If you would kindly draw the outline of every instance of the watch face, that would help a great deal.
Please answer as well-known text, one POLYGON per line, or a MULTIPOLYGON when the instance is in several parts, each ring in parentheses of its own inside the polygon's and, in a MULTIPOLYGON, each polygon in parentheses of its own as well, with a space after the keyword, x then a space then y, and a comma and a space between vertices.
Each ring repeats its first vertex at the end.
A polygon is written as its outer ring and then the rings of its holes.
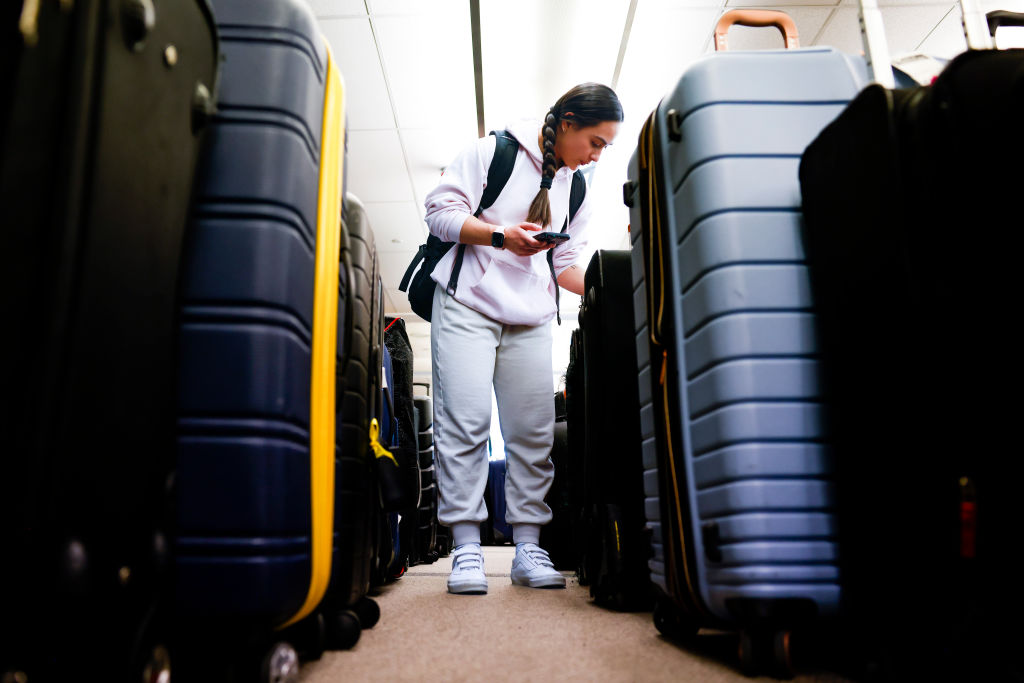
POLYGON ((492 246, 496 248, 503 248, 504 237, 503 233, 499 232, 493 232, 491 242, 492 246))

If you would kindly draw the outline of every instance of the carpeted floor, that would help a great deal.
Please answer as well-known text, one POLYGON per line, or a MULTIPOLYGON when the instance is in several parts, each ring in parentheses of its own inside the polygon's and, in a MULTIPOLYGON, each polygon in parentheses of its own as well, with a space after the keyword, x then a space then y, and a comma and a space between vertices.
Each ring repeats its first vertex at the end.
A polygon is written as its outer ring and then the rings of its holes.
MULTIPOLYGON (((387 587, 376 597, 382 611, 380 622, 372 629, 364 631, 356 647, 349 651, 326 653, 321 660, 304 665, 301 680, 305 683, 331 683, 343 681, 518 681, 548 680, 569 681, 751 681, 735 670, 736 635, 712 632, 701 635, 698 653, 689 651, 660 636, 652 624, 651 613, 617 613, 592 604, 588 592, 568 573, 566 590, 540 590, 510 585, 509 573, 514 550, 513 546, 484 547, 485 568, 489 581, 489 593, 482 596, 448 595, 445 582, 451 564, 449 559, 411 569, 402 579, 387 587)), ((846 679, 827 673, 801 675, 796 681, 840 682, 846 679)))

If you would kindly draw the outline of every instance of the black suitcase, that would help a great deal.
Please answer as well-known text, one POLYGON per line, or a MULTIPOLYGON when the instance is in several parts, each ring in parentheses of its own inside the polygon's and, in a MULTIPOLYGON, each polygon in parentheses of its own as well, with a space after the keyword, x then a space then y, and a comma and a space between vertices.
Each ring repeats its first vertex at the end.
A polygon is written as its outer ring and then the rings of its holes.
POLYGON ((420 482, 419 506, 416 511, 416 525, 413 541, 415 564, 427 564, 435 562, 440 556, 438 545, 437 494, 433 456, 432 419, 428 412, 432 410, 430 399, 423 397, 414 398, 417 445, 417 457, 419 462, 420 482))
POLYGON ((336 491, 339 498, 336 531, 342 561, 335 563, 326 601, 353 606, 364 628, 376 622, 380 611, 373 602, 365 597, 371 584, 382 584, 386 561, 382 557, 390 546, 390 533, 381 507, 379 486, 370 439, 372 421, 382 416, 383 295, 379 272, 379 260, 374 237, 363 206, 354 195, 347 194, 343 206, 342 220, 347 229, 348 241, 342 244, 341 260, 350 276, 347 294, 347 311, 352 312, 338 343, 344 358, 338 363, 339 383, 338 401, 339 447, 336 491))
POLYGON ((399 464, 401 489, 401 505, 398 511, 401 517, 399 528, 401 563, 410 566, 420 563, 415 545, 416 530, 419 524, 418 513, 421 497, 421 477, 418 448, 418 435, 415 422, 415 407, 413 401, 413 354, 403 318, 385 317, 384 343, 390 354, 392 373, 390 392, 394 405, 394 414, 397 419, 397 445, 390 450, 399 464))
POLYGON ((441 525, 437 519, 438 503, 437 477, 434 462, 434 452, 432 410, 432 400, 427 396, 419 396, 414 399, 416 406, 418 441, 422 486, 418 521, 417 540, 420 556, 428 563, 449 555, 452 541, 448 527, 441 525))
POLYGON ((554 467, 554 479, 545 499, 552 512, 552 520, 541 528, 540 544, 548 553, 555 568, 561 571, 577 571, 579 562, 578 544, 573 537, 573 522, 575 512, 570 499, 570 481, 568 442, 568 427, 563 413, 559 419, 558 403, 560 398, 564 400, 563 394, 559 393, 554 395, 556 410, 556 419, 554 425, 553 443, 550 458, 554 467))
POLYGON ((1021 680, 1024 672, 1014 651, 1022 632, 1017 619, 1000 617, 1021 614, 1023 592, 1014 567, 1020 475, 1020 458, 1009 454, 1016 409, 1006 395, 1021 382, 1013 311, 1019 303, 1020 215, 1012 200, 1024 182, 1020 165, 1004 162, 1024 158, 1021 136, 992 134, 1017 128, 1024 113, 1024 51, 970 51, 954 59, 930 87, 891 91, 876 85, 866 88, 806 150, 800 167, 807 250, 820 321, 821 344, 837 458, 846 614, 851 618, 851 648, 866 651, 870 666, 888 679, 1021 680))
POLYGON ((585 292, 580 317, 584 363, 585 411, 583 469, 572 474, 583 482, 581 509, 587 534, 583 557, 592 595, 598 603, 621 609, 649 609, 653 603, 649 571, 650 539, 645 526, 640 414, 635 343, 630 324, 633 319, 633 295, 630 251, 597 251, 585 273, 585 292))
POLYGON ((585 356, 583 346, 583 332, 580 327, 571 332, 569 359, 565 376, 565 391, 561 401, 556 400, 556 416, 559 411, 559 403, 564 403, 566 447, 565 468, 565 490, 570 510, 571 548, 574 565, 581 585, 590 585, 587 563, 581 561, 586 539, 589 533, 584 513, 585 481, 577 474, 583 471, 586 458, 585 446, 586 430, 585 356))
POLYGON ((3 312, 7 320, 1 413, 5 444, 0 463, 0 541, 5 559, 0 570, 0 679, 69 680, 99 670, 107 680, 138 680, 147 664, 159 670, 166 654, 163 612, 158 607, 169 559, 168 503, 174 457, 174 319, 179 263, 200 138, 214 103, 219 47, 210 7, 202 0, 162 5, 157 16, 135 13, 131 3, 82 0, 74 3, 6 3, 0 83, 7 95, 0 107, 0 195, 4 208, 3 312))

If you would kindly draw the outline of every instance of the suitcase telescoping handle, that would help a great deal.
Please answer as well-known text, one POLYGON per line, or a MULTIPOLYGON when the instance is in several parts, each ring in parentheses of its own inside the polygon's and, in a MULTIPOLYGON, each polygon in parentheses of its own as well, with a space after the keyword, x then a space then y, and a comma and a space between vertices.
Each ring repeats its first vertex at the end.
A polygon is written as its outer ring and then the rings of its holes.
POLYGON ((986 13, 986 15, 990 36, 994 38, 999 27, 1004 26, 1024 27, 1024 13, 1005 11, 1007 10, 998 10, 986 13))
POLYGON ((737 9, 729 11, 722 16, 715 27, 715 51, 728 51, 727 34, 732 25, 739 25, 753 27, 776 27, 783 34, 786 49, 795 49, 799 47, 799 38, 796 25, 792 18, 784 12, 772 10, 737 9))

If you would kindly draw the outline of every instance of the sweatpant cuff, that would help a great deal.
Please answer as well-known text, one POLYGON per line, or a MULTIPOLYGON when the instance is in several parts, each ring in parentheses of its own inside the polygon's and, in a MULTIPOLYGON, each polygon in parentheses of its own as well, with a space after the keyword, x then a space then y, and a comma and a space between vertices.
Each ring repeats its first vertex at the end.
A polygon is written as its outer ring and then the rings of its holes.
POLYGON ((468 543, 473 543, 480 544, 481 540, 480 531, 480 524, 477 522, 462 522, 451 525, 451 529, 453 537, 453 542, 455 547, 468 543))
POLYGON ((533 543, 539 545, 540 537, 541 525, 537 524, 516 524, 513 529, 513 536, 515 544, 524 543, 533 543))

